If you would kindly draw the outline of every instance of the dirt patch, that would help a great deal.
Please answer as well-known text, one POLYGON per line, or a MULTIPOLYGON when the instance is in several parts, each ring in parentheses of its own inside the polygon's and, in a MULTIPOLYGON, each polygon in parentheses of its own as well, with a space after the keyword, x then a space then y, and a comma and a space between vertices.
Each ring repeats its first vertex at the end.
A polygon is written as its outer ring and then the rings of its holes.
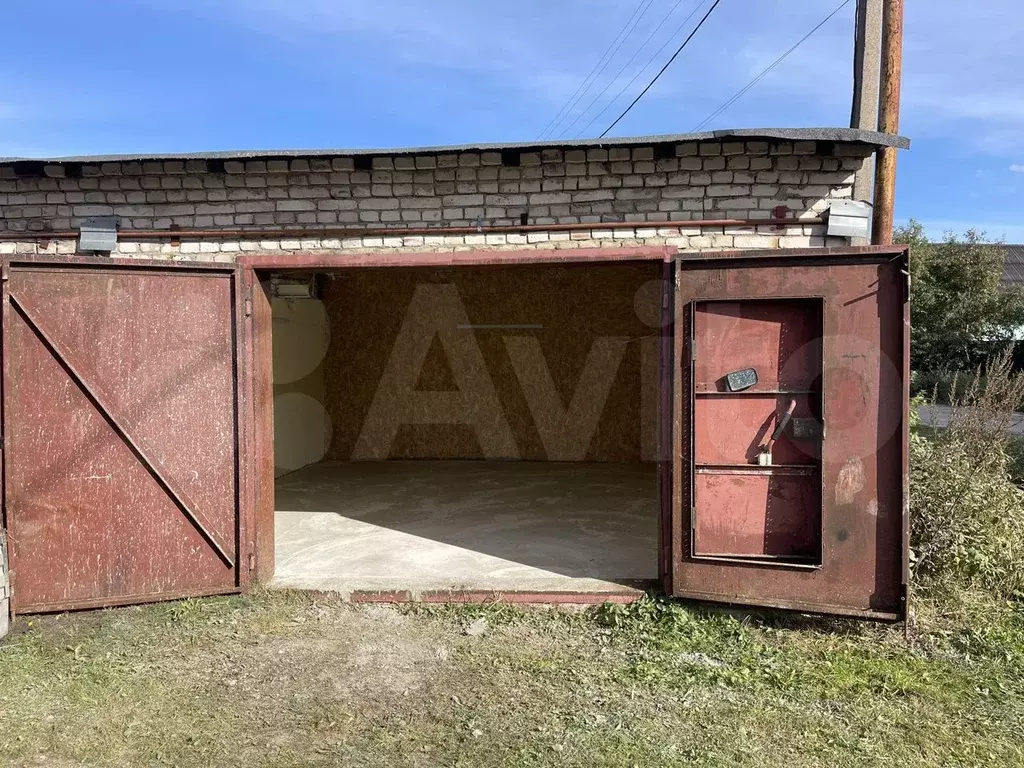
POLYGON ((407 613, 399 607, 391 605, 382 605, 371 604, 352 608, 353 612, 369 621, 385 626, 393 627, 407 625, 409 622, 409 617, 407 613))
POLYGON ((388 606, 333 606, 326 608, 314 606, 303 620, 290 623, 284 632, 266 637, 255 646, 240 649, 230 657, 230 665, 244 688, 263 689, 278 687, 277 694, 299 698, 329 697, 349 701, 384 700, 416 692, 443 672, 459 639, 455 629, 445 624, 412 621, 401 610, 388 606))
POLYGON ((656 766, 685 764, 761 766, 773 760, 811 766, 1024 765, 1019 739, 1022 668, 1007 654, 974 658, 969 665, 916 653, 876 635, 839 634, 820 628, 790 629, 695 612, 668 603, 594 617, 492 606, 350 606, 322 596, 262 592, 251 597, 204 600, 44 620, 0 648, 0 765, 20 768, 141 765, 222 766, 467 766, 656 766), (465 633, 482 618, 482 633, 465 633))
POLYGON ((439 669, 451 656, 447 646, 425 644, 421 641, 407 638, 386 638, 379 641, 365 642, 356 646, 341 669, 327 673, 340 694, 351 697, 372 694, 408 694, 418 689, 438 673, 439 669))

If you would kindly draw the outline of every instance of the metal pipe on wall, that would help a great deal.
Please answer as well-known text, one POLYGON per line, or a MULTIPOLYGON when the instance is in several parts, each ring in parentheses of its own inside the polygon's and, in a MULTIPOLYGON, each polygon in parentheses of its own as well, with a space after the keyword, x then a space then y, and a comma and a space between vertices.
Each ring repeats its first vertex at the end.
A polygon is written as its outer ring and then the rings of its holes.
MULTIPOLYGON (((775 227, 779 229, 791 226, 819 225, 825 222, 821 217, 806 218, 730 219, 678 220, 655 222, 616 222, 450 227, 390 228, 316 228, 216 229, 118 230, 118 237, 128 240, 233 239, 248 240, 298 238, 303 239, 316 238, 373 237, 492 234, 507 234, 549 231, 557 232, 610 229, 691 228, 734 227, 775 227)), ((48 232, 0 232, 0 241, 30 241, 64 239, 76 239, 80 235, 76 230, 48 232)))

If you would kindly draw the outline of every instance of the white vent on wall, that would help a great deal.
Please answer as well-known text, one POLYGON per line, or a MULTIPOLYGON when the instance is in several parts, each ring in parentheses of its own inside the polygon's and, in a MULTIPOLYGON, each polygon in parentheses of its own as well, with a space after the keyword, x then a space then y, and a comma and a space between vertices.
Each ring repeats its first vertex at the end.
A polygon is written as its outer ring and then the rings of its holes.
POLYGON ((851 200, 834 200, 830 202, 827 218, 827 235, 854 238, 870 238, 871 232, 872 206, 866 202, 851 200))
POLYGON ((114 216, 98 216, 85 219, 79 229, 79 251, 86 252, 102 252, 109 253, 115 249, 117 244, 117 234, 118 218, 114 216))

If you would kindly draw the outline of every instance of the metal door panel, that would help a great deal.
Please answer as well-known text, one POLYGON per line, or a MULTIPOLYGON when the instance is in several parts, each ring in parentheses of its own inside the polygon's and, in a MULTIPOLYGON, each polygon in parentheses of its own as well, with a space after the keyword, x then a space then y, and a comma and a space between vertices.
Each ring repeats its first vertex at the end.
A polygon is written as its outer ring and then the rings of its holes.
POLYGON ((697 506, 695 510, 694 555, 700 556, 756 558, 760 557, 817 560, 820 535, 811 523, 821 520, 818 511, 820 482, 813 468, 765 468, 752 466, 747 469, 727 472, 697 469, 694 486, 697 506), (708 509, 721 510, 721 515, 703 514, 703 505, 708 509))
MULTIPOLYGON (((757 461, 758 448, 775 428, 775 415, 785 410, 789 402, 796 401, 794 418, 817 418, 817 404, 807 395, 791 395, 758 394, 734 397, 714 396, 702 398, 700 409, 694 413, 694 432, 695 462, 698 466, 708 464, 720 465, 727 464, 748 465, 757 461)), ((796 439, 786 431, 774 445, 775 464, 816 466, 819 449, 816 442, 796 439)))
POLYGON ((751 303, 727 301, 701 302, 697 309, 695 335, 696 348, 702 353, 697 356, 694 374, 697 391, 715 392, 724 390, 722 379, 735 367, 735 360, 743 360, 758 371, 760 381, 748 392, 769 392, 775 390, 806 390, 810 388, 820 367, 820 346, 815 342, 820 336, 820 319, 802 309, 805 301, 774 300, 751 303))
MULTIPOLYGON (((721 602, 770 606, 847 615, 900 618, 905 612, 908 510, 906 505, 908 309, 905 248, 896 247, 747 254, 690 255, 677 261, 675 308, 675 366, 673 426, 672 592, 676 595, 721 602), (719 514, 716 550, 738 549, 739 562, 705 558, 694 547, 694 534, 714 530, 694 514, 694 493, 708 478, 697 479, 692 383, 710 388, 735 362, 727 359, 719 371, 714 354, 700 347, 701 334, 694 334, 694 306, 705 301, 733 302, 782 299, 822 301, 821 386, 825 429, 820 459, 821 537, 820 566, 770 562, 768 557, 747 561, 743 550, 752 547, 758 523, 772 530, 770 516, 719 514)), ((766 389, 795 387, 801 382, 781 376, 781 383, 769 374, 762 378, 766 389)), ((751 342, 744 349, 753 356, 762 348, 785 349, 751 342)), ((710 453, 716 459, 735 458, 737 448, 710 453)), ((715 420, 705 414, 704 435, 713 433, 715 420)), ((736 423, 756 421, 754 414, 736 413, 736 423)), ((718 509, 730 509, 728 490, 715 489, 724 495, 718 509)), ((747 500, 754 496, 753 485, 742 490, 747 500)), ((756 397, 734 399, 733 403, 755 402, 756 397)), ((802 499, 808 486, 801 486, 795 498, 802 499)), ((771 355, 760 361, 771 371, 771 355)), ((715 395, 704 395, 704 402, 716 401, 715 395)), ((736 404, 737 412, 754 407, 736 404)))
POLYGON ((10 265, 5 283, 5 367, 6 503, 15 611, 26 612, 117 604, 237 590, 238 481, 235 271, 102 265, 54 265, 36 262, 10 265))

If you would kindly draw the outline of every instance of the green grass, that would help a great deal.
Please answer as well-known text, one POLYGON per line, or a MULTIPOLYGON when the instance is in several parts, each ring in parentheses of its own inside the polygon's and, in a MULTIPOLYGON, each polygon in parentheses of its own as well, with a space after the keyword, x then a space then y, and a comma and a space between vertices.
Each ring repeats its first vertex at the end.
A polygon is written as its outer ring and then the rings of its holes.
POLYGON ((964 596, 951 608, 921 604, 913 643, 907 644, 901 627, 771 616, 747 617, 700 611, 662 599, 576 614, 504 607, 354 607, 322 597, 271 591, 246 597, 203 600, 24 621, 0 649, 0 765, 365 766, 658 766, 675 765, 926 766, 1024 766, 1024 611, 1017 605, 964 596), (465 627, 483 615, 489 626, 482 636, 465 634, 465 627))

